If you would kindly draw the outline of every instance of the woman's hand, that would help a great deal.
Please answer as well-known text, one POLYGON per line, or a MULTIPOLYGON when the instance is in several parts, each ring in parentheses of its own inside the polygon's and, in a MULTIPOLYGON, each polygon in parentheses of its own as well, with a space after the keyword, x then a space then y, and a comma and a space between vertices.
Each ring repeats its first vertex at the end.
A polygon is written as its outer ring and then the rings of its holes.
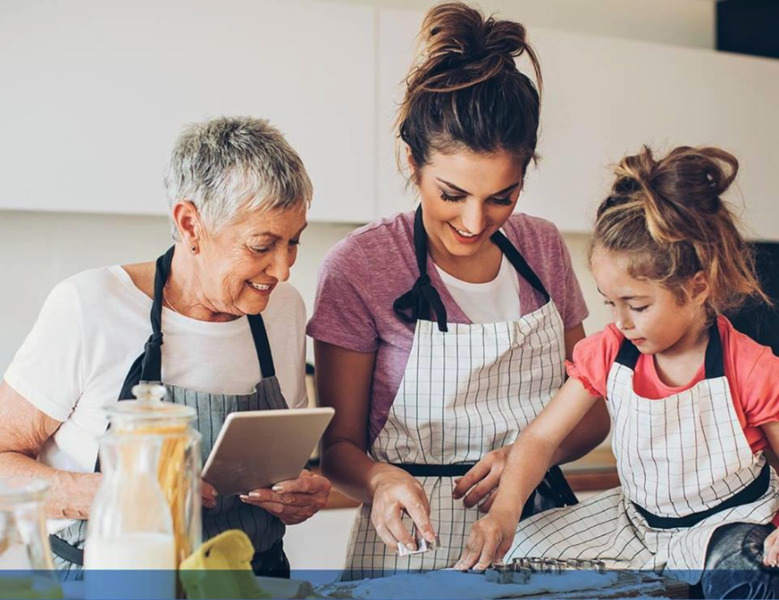
POLYGON ((776 529, 765 538, 763 545, 763 565, 771 567, 775 567, 779 566, 779 529, 776 529))
POLYGON ((275 485, 270 489, 257 489, 239 497, 243 502, 260 507, 277 517, 286 525, 297 524, 307 520, 325 506, 331 487, 330 481, 326 478, 304 470, 297 479, 284 481, 275 485))
POLYGON ((519 516, 512 512, 495 510, 490 511, 486 516, 479 520, 472 526, 467 543, 460 558, 454 568, 460 570, 474 569, 480 571, 487 569, 492 564, 502 559, 509 549, 514 538, 519 516))
POLYGON ((399 468, 382 474, 374 492, 371 514, 371 521, 378 535, 391 550, 397 551, 399 542, 412 551, 417 549, 416 541, 402 523, 402 513, 407 513, 413 521, 419 534, 428 542, 435 543, 436 535, 429 518, 430 514, 430 506, 423 488, 415 478, 399 468))
POLYGON ((201 479, 201 501, 204 508, 210 509, 216 507, 217 490, 210 484, 204 480, 201 479))
POLYGON ((453 498, 458 499, 464 497, 463 503, 465 507, 470 508, 482 502, 479 508, 481 512, 488 512, 492 505, 497 487, 504 469, 511 446, 507 446, 488 453, 479 461, 462 477, 454 481, 456 485, 453 491, 453 498))

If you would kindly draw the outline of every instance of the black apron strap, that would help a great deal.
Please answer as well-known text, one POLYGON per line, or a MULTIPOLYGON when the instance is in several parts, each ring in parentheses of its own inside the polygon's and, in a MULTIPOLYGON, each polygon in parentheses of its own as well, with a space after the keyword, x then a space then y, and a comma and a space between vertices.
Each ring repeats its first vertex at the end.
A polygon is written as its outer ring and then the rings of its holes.
POLYGON ((269 378, 275 375, 275 369, 269 342, 262 315, 258 314, 256 315, 248 315, 248 319, 253 338, 256 351, 259 359, 261 372, 263 379, 269 378))
MULTIPOLYGON (((705 356, 705 379, 711 379, 719 378, 724 376, 724 363, 721 339, 716 319, 714 323, 709 329, 709 338, 706 349, 705 356)), ((629 340, 626 337, 622 342, 619 350, 614 362, 634 370, 638 359, 640 355, 638 348, 629 340)))
POLYGON ((631 341, 626 338, 624 338, 621 344, 617 355, 614 362, 624 366, 634 371, 638 359, 640 355, 640 351, 638 349, 631 341))
POLYGON ((141 381, 161 381, 161 347, 163 343, 163 336, 161 327, 163 300, 163 290, 171 269, 175 246, 172 246, 167 252, 158 258, 156 262, 153 301, 150 313, 150 318, 152 333, 144 346, 144 350, 130 367, 120 391, 118 401, 134 399, 131 389, 141 381))
POLYGON ((537 291, 543 296, 547 303, 550 299, 550 295, 541 281, 517 249, 502 232, 496 231, 490 238, 493 243, 499 248, 519 274, 537 291))
POLYGON ((84 562, 84 550, 70 544, 57 536, 53 534, 49 534, 50 547, 53 554, 65 560, 78 566, 83 566, 84 562))
MULTIPOLYGON (((565 478, 559 466, 555 465, 548 470, 543 480, 527 501, 523 510, 524 517, 534 514, 535 496, 538 492, 546 498, 553 500, 556 506, 571 506, 577 504, 578 500, 569 484, 565 478)), ((463 477, 476 463, 456 463, 454 464, 392 464, 415 477, 463 477)))
POLYGON ((420 275, 411 289, 393 302, 393 310, 400 319, 407 323, 414 323, 419 319, 430 320, 430 309, 435 313, 439 331, 448 332, 446 310, 438 292, 432 285, 427 270, 427 237, 422 218, 421 204, 416 211, 414 223, 414 241, 416 261, 420 275))
MULTIPOLYGON (((414 222, 414 245, 416 260, 420 275, 411 290, 399 297, 393 304, 393 310, 403 322, 414 323, 420 319, 429 320, 431 308, 435 313, 439 331, 448 332, 446 320, 446 310, 438 292, 432 285, 427 270, 427 237, 422 218, 422 210, 421 205, 416 210, 414 222)), ((489 238, 506 257, 518 273, 537 291, 541 294, 545 302, 549 302, 550 296, 544 285, 517 249, 501 232, 497 231, 489 238)))
POLYGON ((655 515, 634 502, 633 504, 636 509, 646 520, 649 526, 656 529, 685 528, 691 527, 711 516, 722 511, 739 506, 755 502, 765 494, 770 483, 770 474, 771 468, 767 462, 756 479, 740 491, 721 503, 704 511, 689 514, 682 517, 667 517, 655 515))
POLYGON ((716 317, 709 329, 709 339, 706 350, 705 357, 705 377, 708 379, 714 379, 724 377, 724 360, 722 348, 722 344, 716 317))
POLYGON ((463 477, 476 463, 456 463, 452 464, 391 464, 401 469, 415 477, 463 477))

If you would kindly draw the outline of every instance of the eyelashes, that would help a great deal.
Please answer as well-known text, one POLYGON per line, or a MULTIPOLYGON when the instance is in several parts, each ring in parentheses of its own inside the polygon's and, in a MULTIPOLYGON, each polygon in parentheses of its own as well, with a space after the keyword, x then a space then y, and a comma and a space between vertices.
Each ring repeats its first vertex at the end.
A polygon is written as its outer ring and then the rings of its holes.
MULTIPOLYGON (((268 252, 272 250, 273 246, 263 247, 255 247, 249 246, 249 248, 253 253, 258 254, 263 254, 268 252)), ((300 239, 291 239, 289 242, 289 249, 295 249, 302 244, 300 239)))
MULTIPOLYGON (((450 202, 457 202, 462 200, 467 196, 459 195, 451 195, 441 189, 440 194, 441 201, 450 202)), ((512 201, 510 197, 492 197, 487 200, 493 203, 504 206, 511 205, 512 201)))

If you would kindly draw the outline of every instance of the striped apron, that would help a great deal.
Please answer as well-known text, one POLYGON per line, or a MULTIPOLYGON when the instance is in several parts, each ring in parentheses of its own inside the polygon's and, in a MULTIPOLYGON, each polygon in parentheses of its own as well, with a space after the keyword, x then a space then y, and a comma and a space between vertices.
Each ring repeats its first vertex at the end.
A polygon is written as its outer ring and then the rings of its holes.
MULTIPOLYGON (((477 507, 465 508, 462 501, 453 499, 454 479, 463 475, 489 452, 512 444, 521 430, 540 413, 563 382, 565 349, 562 319, 545 288, 514 246, 499 231, 491 237, 516 269, 546 300, 545 305, 515 321, 484 324, 447 324, 445 310, 426 273, 427 242, 419 208, 415 222, 415 246, 420 275, 415 288, 396 302, 396 309, 411 308, 416 323, 413 344, 400 386, 385 424, 368 451, 374 460, 399 466, 417 478, 429 499, 432 524, 442 544, 438 551, 401 557, 384 545, 370 520, 371 505, 361 506, 352 530, 343 580, 452 567, 461 555, 472 524, 481 516, 477 507), (427 319, 430 307, 435 311, 438 323, 427 319)), ((526 506, 526 515, 545 508, 577 502, 558 467, 554 468, 526 506)), ((412 518, 403 514, 404 527, 413 532, 412 518)))
POLYGON ((633 392, 634 369, 640 353, 630 341, 624 340, 607 379, 607 404, 613 421, 613 445, 621 486, 598 495, 574 507, 549 511, 519 524, 514 542, 507 557, 539 556, 604 560, 609 567, 654 570, 695 585, 704 567, 709 540, 718 527, 732 522, 767 524, 779 510, 779 481, 761 451, 754 455, 739 422, 724 369, 720 336, 715 322, 711 329, 705 357, 705 379, 690 389, 659 400, 646 399, 633 392))
MULTIPOLYGON (((248 319, 259 361, 262 378, 251 394, 239 395, 213 394, 165 384, 169 401, 193 407, 196 411, 195 427, 202 435, 202 455, 208 456, 226 418, 232 412, 288 408, 277 379, 271 351, 261 315, 249 315, 248 319)), ((279 519, 261 508, 244 503, 237 496, 217 497, 217 505, 211 509, 203 508, 203 538, 208 539, 228 529, 242 529, 254 543, 255 556, 252 564, 258 574, 280 574, 288 576, 288 568, 281 541, 286 528, 279 519)), ((141 381, 161 381, 161 346, 164 338, 161 328, 163 299, 162 292, 169 273, 174 251, 174 246, 156 261, 155 291, 151 314, 152 334, 145 346, 144 351, 131 366, 122 387, 118 401, 134 399, 130 389, 141 381)), ((50 538, 55 567, 66 572, 64 579, 78 579, 82 577, 83 551, 86 538, 87 520, 79 520, 50 538)), ((99 472, 99 460, 95 470, 99 472)))

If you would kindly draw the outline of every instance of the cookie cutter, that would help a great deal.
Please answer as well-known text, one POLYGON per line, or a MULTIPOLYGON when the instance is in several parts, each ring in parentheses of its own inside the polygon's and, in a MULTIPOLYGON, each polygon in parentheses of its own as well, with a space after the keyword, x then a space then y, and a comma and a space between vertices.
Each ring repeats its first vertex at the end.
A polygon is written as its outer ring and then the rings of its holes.
POLYGON ((434 542, 430 542, 421 537, 416 539, 416 550, 411 550, 399 541, 397 545, 397 552, 398 556, 407 556, 421 554, 432 551, 435 551, 441 548, 440 539, 436 534, 434 542))

